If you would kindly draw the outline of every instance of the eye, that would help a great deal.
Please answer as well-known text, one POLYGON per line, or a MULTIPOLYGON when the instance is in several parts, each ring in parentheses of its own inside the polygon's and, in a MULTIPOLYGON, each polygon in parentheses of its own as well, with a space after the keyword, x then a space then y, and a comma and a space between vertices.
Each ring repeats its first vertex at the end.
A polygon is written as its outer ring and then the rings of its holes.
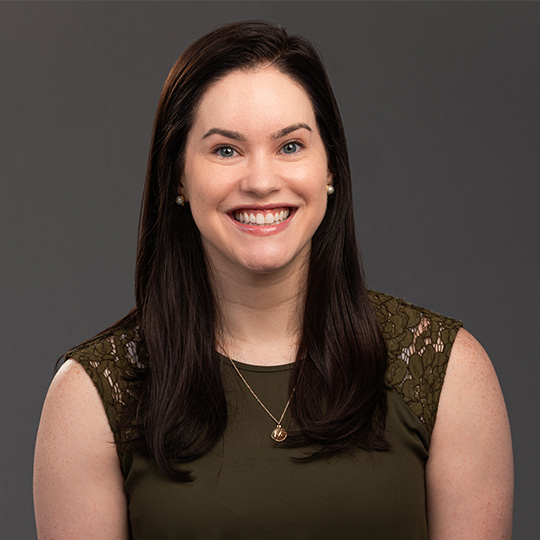
POLYGON ((296 141, 291 141, 287 143, 282 147, 282 152, 285 154, 293 154, 299 151, 303 146, 300 142, 296 141))
POLYGON ((233 157, 235 153, 235 149, 229 146, 223 146, 216 148, 214 151, 218 156, 224 158, 228 158, 233 157))

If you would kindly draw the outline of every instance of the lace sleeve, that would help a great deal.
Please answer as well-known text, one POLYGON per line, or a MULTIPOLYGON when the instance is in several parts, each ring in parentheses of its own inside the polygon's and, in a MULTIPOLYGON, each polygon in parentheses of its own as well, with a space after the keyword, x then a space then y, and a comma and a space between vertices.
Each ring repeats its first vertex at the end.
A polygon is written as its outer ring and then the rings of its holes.
POLYGON ((371 292, 371 297, 378 321, 387 347, 389 362, 386 379, 388 383, 401 395, 403 400, 424 425, 431 436, 434 425, 440 395, 452 346, 458 331, 463 326, 460 321, 446 317, 383 293, 371 292))
POLYGON ((132 326, 119 329, 109 333, 101 334, 66 353, 65 358, 77 361, 86 371, 95 385, 101 398, 117 446, 118 454, 122 455, 122 443, 130 442, 136 435, 136 429, 134 423, 128 419, 126 415, 133 412, 135 403, 137 398, 129 377, 132 368, 144 369, 144 364, 140 361, 141 345, 136 328, 132 326))

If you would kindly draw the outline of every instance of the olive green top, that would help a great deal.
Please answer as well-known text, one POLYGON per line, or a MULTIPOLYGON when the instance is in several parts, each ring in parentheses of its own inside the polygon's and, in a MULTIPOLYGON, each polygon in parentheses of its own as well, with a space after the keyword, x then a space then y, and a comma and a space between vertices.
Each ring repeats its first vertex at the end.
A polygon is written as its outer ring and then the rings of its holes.
MULTIPOLYGON (((389 354, 387 436, 392 450, 385 452, 360 452, 304 463, 294 462, 290 457, 302 455, 303 449, 276 448, 269 435, 276 425, 248 390, 228 360, 223 357, 223 379, 228 403, 229 421, 223 438, 209 453, 187 465, 197 479, 191 483, 177 483, 164 476, 149 458, 119 451, 128 499, 130 525, 133 540, 186 539, 306 539, 427 540, 424 470, 441 390, 452 345, 461 323, 385 294, 369 292, 389 354)), ((127 403, 137 398, 121 375, 130 364, 144 365, 144 352, 135 327, 126 327, 72 349, 66 356, 80 362, 99 390, 116 442, 125 441, 133 435, 128 430, 120 430, 117 423, 127 403)), ((279 418, 287 401, 291 365, 265 367, 236 363, 249 384, 273 415, 279 418)), ((284 428, 295 428, 288 412, 283 421, 284 428)))

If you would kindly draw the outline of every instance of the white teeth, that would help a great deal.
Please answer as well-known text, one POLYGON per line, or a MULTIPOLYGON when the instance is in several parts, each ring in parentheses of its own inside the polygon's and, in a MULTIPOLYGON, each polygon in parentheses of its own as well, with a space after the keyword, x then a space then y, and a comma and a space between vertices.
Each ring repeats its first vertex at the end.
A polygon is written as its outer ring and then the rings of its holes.
POLYGON ((237 221, 251 225, 257 225, 261 226, 278 224, 286 220, 290 214, 290 209, 288 208, 279 212, 273 213, 254 212, 249 214, 245 211, 244 212, 240 211, 234 213, 234 217, 237 221))

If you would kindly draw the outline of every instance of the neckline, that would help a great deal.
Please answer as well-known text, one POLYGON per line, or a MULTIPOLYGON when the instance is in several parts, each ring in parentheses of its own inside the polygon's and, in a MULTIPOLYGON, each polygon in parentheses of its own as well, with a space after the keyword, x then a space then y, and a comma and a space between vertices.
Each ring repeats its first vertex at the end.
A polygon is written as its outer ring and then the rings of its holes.
MULTIPOLYGON (((240 371, 258 372, 267 373, 289 371, 293 369, 295 365, 295 362, 270 366, 249 364, 233 359, 233 360, 240 371)), ((235 369, 231 364, 230 360, 225 356, 218 352, 218 356, 219 355, 223 364, 233 370, 235 369)))

